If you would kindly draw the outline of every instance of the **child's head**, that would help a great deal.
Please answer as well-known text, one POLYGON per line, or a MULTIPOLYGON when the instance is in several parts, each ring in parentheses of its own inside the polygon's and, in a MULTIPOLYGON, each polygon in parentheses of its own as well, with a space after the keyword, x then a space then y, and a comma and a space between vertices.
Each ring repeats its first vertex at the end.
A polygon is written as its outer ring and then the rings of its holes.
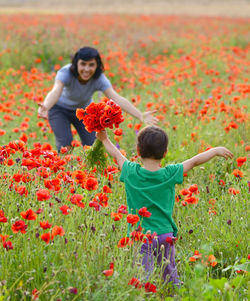
POLYGON ((159 160, 161 160, 164 156, 167 150, 168 144, 168 137, 166 133, 160 128, 156 126, 148 126, 140 130, 140 131, 137 138, 137 148, 138 152, 142 159, 143 158, 149 158, 159 160))

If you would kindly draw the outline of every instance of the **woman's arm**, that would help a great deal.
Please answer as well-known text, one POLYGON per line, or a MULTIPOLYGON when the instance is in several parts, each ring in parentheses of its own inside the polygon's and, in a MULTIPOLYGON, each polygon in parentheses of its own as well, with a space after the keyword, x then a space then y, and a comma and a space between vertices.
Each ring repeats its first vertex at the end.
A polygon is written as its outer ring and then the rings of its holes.
POLYGON ((183 165, 184 173, 188 171, 194 167, 202 164, 205 163, 211 159, 216 156, 221 156, 227 159, 233 157, 233 155, 227 148, 223 147, 216 147, 209 150, 199 154, 187 160, 182 163, 183 165))
POLYGON ((158 121, 158 119, 152 115, 152 114, 156 112, 157 111, 148 111, 143 113, 138 110, 134 105, 125 98, 121 96, 111 87, 112 88, 109 88, 104 91, 105 96, 106 96, 111 99, 121 107, 124 111, 137 118, 142 122, 144 122, 151 125, 156 125, 158 121))
POLYGON ((47 95, 43 103, 39 105, 38 114, 39 117, 43 118, 48 119, 48 111, 57 103, 60 96, 62 92, 64 85, 60 80, 55 80, 55 81, 54 85, 52 89, 47 95))

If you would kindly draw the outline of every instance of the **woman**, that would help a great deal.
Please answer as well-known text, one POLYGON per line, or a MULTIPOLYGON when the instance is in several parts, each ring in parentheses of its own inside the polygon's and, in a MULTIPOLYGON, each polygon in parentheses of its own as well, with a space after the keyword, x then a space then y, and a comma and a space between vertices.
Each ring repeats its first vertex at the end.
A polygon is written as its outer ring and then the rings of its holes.
POLYGON ((92 145, 95 139, 95 133, 90 133, 86 131, 82 122, 77 119, 76 114, 76 108, 86 108, 92 101, 92 94, 97 91, 102 91, 104 95, 119 105, 126 112, 144 122, 152 125, 157 123, 157 119, 152 115, 152 111, 142 113, 137 109, 126 99, 118 94, 112 87, 111 83, 104 74, 104 67, 98 51, 94 48, 88 47, 83 47, 78 50, 72 59, 72 63, 61 68, 57 73, 54 85, 52 89, 47 95, 43 103, 39 106, 38 113, 39 117, 49 119, 50 124, 56 138, 56 146, 59 152, 62 146, 71 149, 71 143, 73 139, 71 129, 71 123, 75 127, 81 139, 82 145, 92 145))

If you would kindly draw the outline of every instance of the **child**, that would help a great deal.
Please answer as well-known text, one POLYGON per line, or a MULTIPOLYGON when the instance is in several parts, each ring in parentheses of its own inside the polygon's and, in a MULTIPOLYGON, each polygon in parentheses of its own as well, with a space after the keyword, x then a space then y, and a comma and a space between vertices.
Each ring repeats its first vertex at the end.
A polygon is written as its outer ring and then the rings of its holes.
POLYGON ((105 131, 96 134, 97 138, 102 142, 108 153, 116 159, 121 171, 120 180, 125 183, 125 188, 128 206, 130 214, 138 214, 139 208, 146 207, 151 214, 150 217, 141 219, 141 226, 145 234, 148 231, 157 233, 157 237, 154 238, 152 243, 147 242, 142 245, 140 253, 144 255, 142 263, 148 276, 152 273, 154 266, 154 260, 156 256, 159 266, 165 261, 165 265, 160 267, 163 269, 163 277, 164 281, 171 281, 175 284, 179 284, 175 263, 175 248, 172 242, 177 235, 177 228, 172 216, 175 199, 175 184, 181 184, 183 181, 183 173, 187 172, 194 167, 204 163, 216 156, 221 156, 225 158, 232 158, 233 154, 227 149, 223 147, 217 147, 199 154, 179 164, 168 165, 162 169, 160 165, 161 161, 167 154, 168 140, 167 134, 161 129, 155 126, 149 126, 142 129, 139 133, 137 139, 137 151, 143 164, 143 168, 137 163, 128 161, 112 143, 109 139, 105 131))

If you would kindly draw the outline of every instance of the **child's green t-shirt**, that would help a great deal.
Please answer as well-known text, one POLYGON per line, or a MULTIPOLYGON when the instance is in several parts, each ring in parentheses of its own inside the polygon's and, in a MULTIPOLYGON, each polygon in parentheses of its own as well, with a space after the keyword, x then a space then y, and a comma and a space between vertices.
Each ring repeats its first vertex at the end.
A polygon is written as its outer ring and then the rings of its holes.
POLYGON ((125 183, 125 189, 127 198, 127 202, 130 214, 138 214, 139 209, 143 207, 147 207, 148 211, 153 214, 148 218, 146 217, 141 218, 140 222, 144 233, 150 230, 152 234, 155 232, 159 235, 164 233, 173 232, 173 236, 177 236, 177 228, 172 216, 175 199, 175 184, 181 184, 183 181, 183 164, 176 164, 170 165, 153 172, 145 169, 135 162, 125 161, 123 165, 120 180, 125 183))

